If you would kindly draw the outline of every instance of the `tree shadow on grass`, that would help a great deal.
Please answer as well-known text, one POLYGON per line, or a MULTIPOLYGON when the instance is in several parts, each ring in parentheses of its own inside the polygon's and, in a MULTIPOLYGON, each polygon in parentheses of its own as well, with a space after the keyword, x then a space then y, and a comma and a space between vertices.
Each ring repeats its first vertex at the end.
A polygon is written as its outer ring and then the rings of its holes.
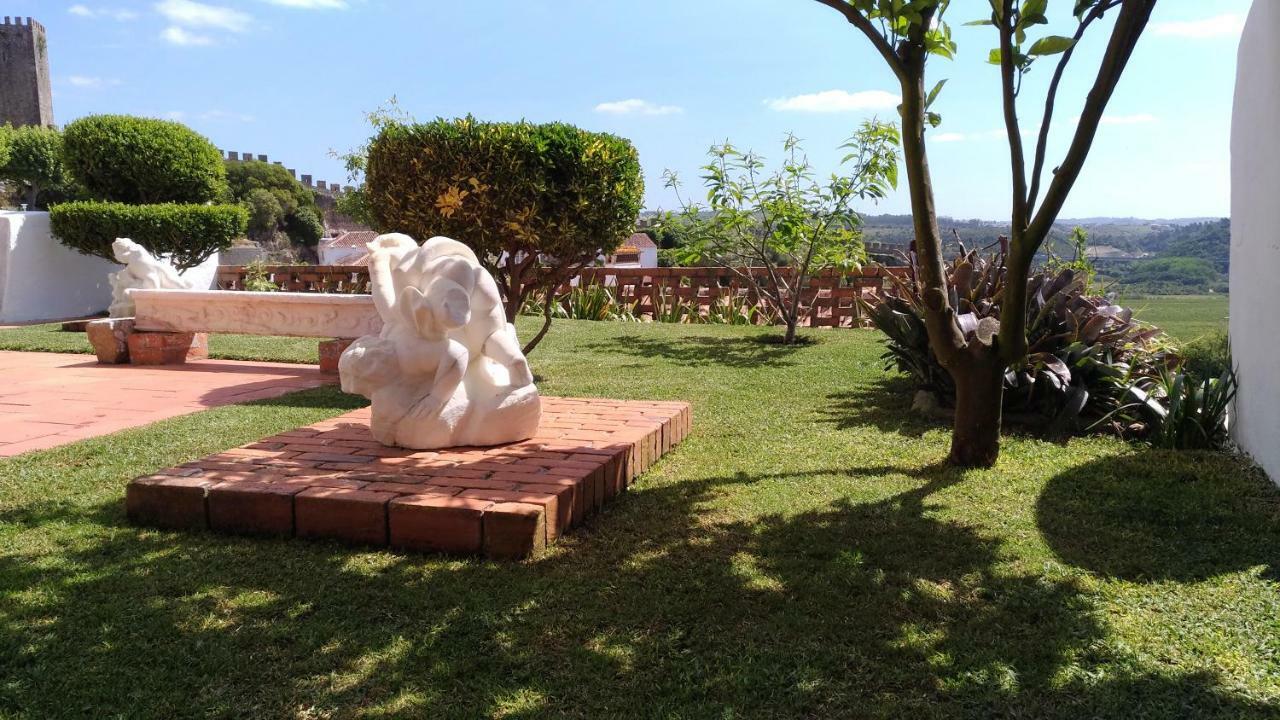
POLYGON ((784 367, 794 365, 791 356, 805 346, 786 346, 766 341, 769 336, 727 337, 708 335, 689 335, 667 338, 644 335, 620 335, 603 342, 592 343, 586 346, 590 350, 647 358, 659 357, 686 366, 707 366, 712 365, 739 368, 766 367, 784 367))
POLYGON ((852 389, 829 394, 826 403, 821 410, 823 422, 833 423, 839 430, 870 426, 882 431, 910 437, 919 437, 929 430, 948 426, 944 420, 928 418, 912 409, 913 398, 916 391, 910 380, 902 375, 879 376, 875 381, 852 389))
POLYGON ((946 490, 971 476, 939 465, 921 469, 889 466, 773 475, 730 474, 635 488, 538 562, 503 564, 361 551, 332 544, 155 531, 127 526, 119 498, 95 505, 31 503, 15 519, 29 532, 61 530, 57 547, 0 553, 0 709, 42 717, 116 713, 127 717, 307 716, 705 717, 1262 717, 1276 710, 1225 695, 1213 676, 1140 671, 1140 662, 1108 647, 1096 602, 1072 581, 1021 573, 1001 562, 1001 538, 946 516, 946 490), (866 477, 902 473, 917 483, 904 491, 861 502, 843 499, 799 513, 723 518, 711 511, 711 501, 728 490, 810 481, 843 473, 866 477), (1068 662, 1084 666, 1069 678, 1061 680, 1068 662))
POLYGON ((1133 581, 1195 581, 1263 565, 1265 576, 1280 580, 1280 492, 1241 461, 1225 462, 1219 453, 1145 450, 1118 457, 1111 457, 1074 467, 1053 477, 1044 488, 1036 506, 1038 525, 1050 546, 1065 562, 1101 574, 1133 581))

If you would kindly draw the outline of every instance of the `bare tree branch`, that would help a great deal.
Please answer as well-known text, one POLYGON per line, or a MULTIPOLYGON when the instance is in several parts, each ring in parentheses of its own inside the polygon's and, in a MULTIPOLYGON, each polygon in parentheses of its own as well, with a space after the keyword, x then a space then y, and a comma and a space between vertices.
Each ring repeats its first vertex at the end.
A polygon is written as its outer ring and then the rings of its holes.
POLYGON ((1028 222, 1029 209, 1027 205, 1027 183, 1024 150, 1017 115, 1017 72, 1013 38, 1015 31, 1015 22, 1013 10, 1013 0, 1003 0, 999 30, 1003 112, 1010 152, 1011 174, 1013 189, 1012 216, 1013 234, 1015 238, 1021 235, 1028 222))
POLYGON ((1120 4, 1121 0, 1107 0, 1095 6, 1081 21, 1072 39, 1072 45, 1065 51, 1057 64, 1046 95, 1045 107, 1041 122, 1030 181, 1031 185, 1027 197, 1028 212, 1034 212, 1039 192, 1047 148, 1047 142, 1059 85, 1066 68, 1074 53, 1074 49, 1091 23, 1100 18, 1109 10, 1120 4))
POLYGON ((880 53, 890 67, 899 78, 903 78, 903 68, 899 58, 891 44, 871 22, 851 5, 847 0, 817 0, 817 2, 832 8, 844 15, 846 19, 866 36, 880 53))

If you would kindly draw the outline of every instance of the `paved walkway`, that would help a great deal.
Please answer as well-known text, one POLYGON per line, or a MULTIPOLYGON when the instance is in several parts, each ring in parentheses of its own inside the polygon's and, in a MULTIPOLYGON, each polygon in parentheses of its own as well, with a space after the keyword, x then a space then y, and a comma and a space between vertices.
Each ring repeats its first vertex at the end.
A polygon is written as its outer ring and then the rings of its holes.
POLYGON ((183 366, 143 367, 98 364, 92 355, 0 351, 0 458, 33 450, 44 449, 226 404, 266 398, 334 382, 335 376, 321 374, 316 366, 218 360, 193 361, 183 366))

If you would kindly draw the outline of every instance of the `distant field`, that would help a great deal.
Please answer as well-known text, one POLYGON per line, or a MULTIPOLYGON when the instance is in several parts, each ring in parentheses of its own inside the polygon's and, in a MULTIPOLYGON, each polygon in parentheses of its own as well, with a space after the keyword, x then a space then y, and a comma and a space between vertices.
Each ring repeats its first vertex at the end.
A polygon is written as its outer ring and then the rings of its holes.
POLYGON ((1228 304, 1228 295, 1193 295, 1189 296, 1148 296, 1122 300, 1121 304, 1132 307, 1138 317, 1159 327, 1172 336, 1182 341, 1190 341, 1220 329, 1227 330, 1228 304))

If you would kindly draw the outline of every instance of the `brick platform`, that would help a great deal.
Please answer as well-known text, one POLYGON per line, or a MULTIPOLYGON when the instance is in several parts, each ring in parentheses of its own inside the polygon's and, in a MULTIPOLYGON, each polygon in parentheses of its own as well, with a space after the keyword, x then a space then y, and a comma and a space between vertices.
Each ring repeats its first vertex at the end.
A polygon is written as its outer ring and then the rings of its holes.
POLYGON ((686 436, 692 416, 686 403, 560 398, 543 398, 543 418, 536 438, 499 447, 419 451, 384 447, 369 435, 367 408, 131 481, 126 492, 127 514, 134 523, 169 528, 205 528, 232 533, 341 539, 355 544, 513 559, 532 556, 625 489, 639 475, 686 436))

